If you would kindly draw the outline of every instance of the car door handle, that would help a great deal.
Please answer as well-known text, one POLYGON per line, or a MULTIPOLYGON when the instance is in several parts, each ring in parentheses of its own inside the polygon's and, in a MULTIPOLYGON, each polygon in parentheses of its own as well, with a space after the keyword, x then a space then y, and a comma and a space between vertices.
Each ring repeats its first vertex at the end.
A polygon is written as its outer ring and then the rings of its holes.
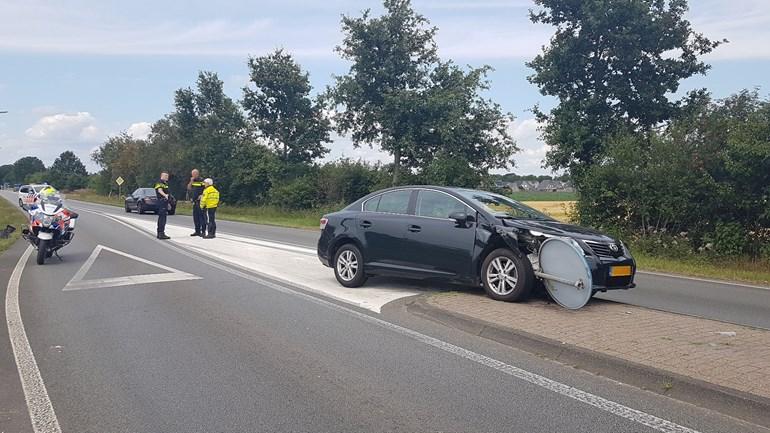
POLYGON ((369 221, 365 221, 367 220, 360 222, 360 227, 366 229, 370 228, 372 225, 373 224, 369 221))
POLYGON ((421 231, 421 227, 416 225, 409 225, 408 230, 409 231, 414 233, 419 232, 421 231))

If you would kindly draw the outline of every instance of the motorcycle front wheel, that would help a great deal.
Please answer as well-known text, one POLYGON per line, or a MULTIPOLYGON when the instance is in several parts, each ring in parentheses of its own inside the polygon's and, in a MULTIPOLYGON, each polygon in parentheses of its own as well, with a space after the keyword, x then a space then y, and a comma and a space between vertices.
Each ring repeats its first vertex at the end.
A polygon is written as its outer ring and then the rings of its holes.
POLYGON ((39 265, 44 265, 47 253, 49 240, 43 239, 38 240, 37 263, 39 265))

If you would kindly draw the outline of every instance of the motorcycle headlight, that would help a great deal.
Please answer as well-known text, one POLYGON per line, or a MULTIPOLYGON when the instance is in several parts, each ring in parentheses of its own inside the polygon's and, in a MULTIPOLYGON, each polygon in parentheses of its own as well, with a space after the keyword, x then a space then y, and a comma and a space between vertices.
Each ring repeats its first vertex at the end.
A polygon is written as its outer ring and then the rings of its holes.
POLYGON ((42 225, 45 227, 49 227, 54 223, 55 219, 53 216, 45 215, 42 219, 42 225))

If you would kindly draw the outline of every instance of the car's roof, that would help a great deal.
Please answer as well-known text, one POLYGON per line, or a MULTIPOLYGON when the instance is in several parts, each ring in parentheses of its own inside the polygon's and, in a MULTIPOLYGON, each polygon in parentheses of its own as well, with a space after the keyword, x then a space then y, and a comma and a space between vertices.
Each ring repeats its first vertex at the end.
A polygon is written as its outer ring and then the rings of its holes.
POLYGON ((31 187, 35 189, 37 189, 49 186, 51 185, 45 184, 21 184, 20 187, 31 187))

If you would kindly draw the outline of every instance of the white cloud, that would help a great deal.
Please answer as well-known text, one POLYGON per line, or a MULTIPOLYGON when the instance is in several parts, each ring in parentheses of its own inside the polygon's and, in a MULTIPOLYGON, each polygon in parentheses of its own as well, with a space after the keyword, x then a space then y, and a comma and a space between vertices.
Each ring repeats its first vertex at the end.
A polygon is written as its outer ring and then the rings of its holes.
POLYGON ((14 52, 37 53, 116 55, 209 55, 242 56, 267 52, 278 46, 285 46, 297 55, 314 56, 332 54, 333 41, 323 37, 320 43, 317 38, 325 32, 312 28, 279 24, 259 13, 252 19, 244 19, 243 15, 227 14, 216 10, 203 17, 191 17, 185 14, 166 12, 149 17, 143 12, 141 16, 136 15, 136 5, 116 4, 82 8, 55 2, 51 3, 10 0, 3 3, 3 12, 0 16, 0 50, 14 52))
MULTIPOLYGON (((547 152, 550 148, 540 139, 539 124, 534 118, 518 120, 509 126, 509 131, 522 151, 514 155, 515 166, 507 169, 493 170, 494 173, 503 174, 512 171, 521 174, 554 174, 551 170, 542 167, 547 152)), ((372 163, 381 162, 386 164, 392 162, 392 156, 386 152, 365 145, 355 148, 350 137, 340 136, 333 134, 333 143, 329 144, 330 152, 323 160, 330 161, 345 157, 355 160, 361 160, 372 163)))
POLYGON ((380 162, 387 163, 392 160, 392 156, 386 152, 380 150, 376 147, 372 148, 367 145, 363 145, 359 147, 354 147, 352 139, 346 136, 341 136, 334 133, 331 135, 332 143, 326 145, 330 150, 323 161, 331 161, 343 158, 348 158, 354 160, 359 160, 371 163, 375 163, 380 162))
MULTIPOLYGON (((509 131, 522 151, 514 156, 515 164, 513 171, 521 175, 532 174, 552 174, 551 170, 543 168, 543 162, 549 147, 540 138, 540 133, 538 129, 540 125, 534 118, 517 120, 510 126, 509 131)), ((499 173, 505 172, 502 169, 499 173)))
POLYGON ((770 3, 766 0, 736 0, 728 2, 721 0, 702 0, 696 3, 691 3, 689 17, 693 25, 694 30, 713 40, 729 39, 729 43, 722 45, 707 56, 707 60, 769 59, 770 59, 770 46, 767 42, 770 38, 770 3))
MULTIPOLYGON (((4 0, 0 17, 0 51, 35 53, 118 55, 209 55, 244 56, 250 54, 262 54, 280 46, 301 57, 337 57, 332 48, 340 42, 339 13, 358 14, 361 9, 373 7, 377 15, 381 9, 381 1, 330 0, 325 2, 305 2, 294 0, 264 1, 256 11, 251 4, 234 2, 218 5, 192 1, 183 12, 167 5, 156 7, 152 2, 105 2, 79 7, 59 2, 34 2, 18 0, 4 0), (155 14, 147 16, 146 9, 157 9, 155 14)), ((438 40, 443 55, 465 59, 528 59, 537 54, 553 32, 553 27, 529 22, 527 10, 535 5, 529 0, 415 0, 416 11, 426 14, 439 29, 438 40)), ((763 0, 700 0, 691 3, 688 15, 695 30, 715 39, 727 38, 732 42, 715 51, 709 59, 770 59, 770 15, 770 2, 763 0)))
POLYGON ((25 135, 30 139, 38 141, 60 141, 65 142, 78 140, 89 141, 98 140, 101 136, 99 129, 94 125, 95 121, 94 117, 89 112, 61 113, 42 117, 33 125, 25 131, 25 135))
POLYGON ((151 132, 151 128, 152 124, 149 122, 136 122, 138 123, 133 123, 127 128, 126 132, 131 136, 137 139, 143 140, 147 138, 151 132))

